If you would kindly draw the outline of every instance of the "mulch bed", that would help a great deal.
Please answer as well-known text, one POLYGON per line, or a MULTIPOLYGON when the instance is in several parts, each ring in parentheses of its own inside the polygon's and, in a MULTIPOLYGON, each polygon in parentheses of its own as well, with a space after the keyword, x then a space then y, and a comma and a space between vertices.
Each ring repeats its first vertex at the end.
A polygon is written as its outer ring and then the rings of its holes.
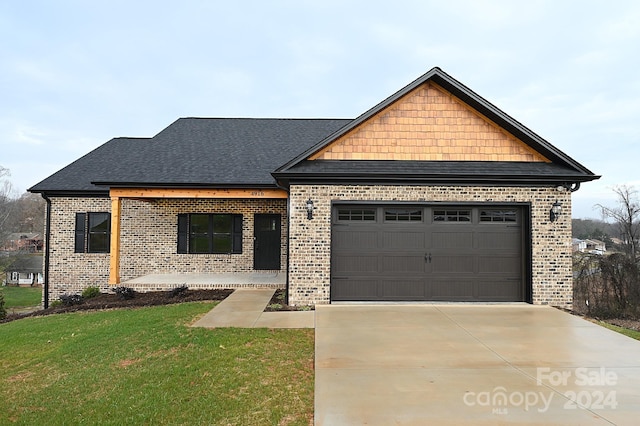
POLYGON ((136 292, 133 298, 125 299, 116 294, 110 294, 104 293, 92 298, 84 299, 82 303, 76 305, 52 307, 45 309, 23 314, 9 314, 4 320, 0 320, 0 323, 7 322, 27 317, 43 316, 53 314, 92 310, 154 306, 197 301, 218 301, 223 300, 230 295, 233 291, 232 289, 205 289, 201 290, 187 290, 175 295, 170 291, 142 292, 136 292))
POLYGON ((290 306, 285 303, 286 299, 286 290, 282 289, 277 289, 269 302, 265 308, 264 312, 289 311, 313 310, 313 307, 305 306, 290 306))

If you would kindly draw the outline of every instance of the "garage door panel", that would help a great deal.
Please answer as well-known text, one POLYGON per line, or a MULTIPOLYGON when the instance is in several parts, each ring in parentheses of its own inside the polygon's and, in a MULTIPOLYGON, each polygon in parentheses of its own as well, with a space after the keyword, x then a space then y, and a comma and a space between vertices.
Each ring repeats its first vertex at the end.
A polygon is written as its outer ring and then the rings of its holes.
POLYGON ((402 279, 386 279, 381 281, 381 296, 386 299, 407 300, 424 300, 425 296, 425 286, 423 280, 415 279, 402 279))
MULTIPOLYGON (((463 249, 472 247, 473 243, 473 233, 470 231, 455 231, 452 225, 450 230, 434 231, 432 234, 431 247, 434 249, 463 249)), ((461 226, 470 226, 465 224, 461 226)))
POLYGON ((509 275, 518 277, 521 272, 520 261, 520 257, 511 255, 509 256, 501 255, 503 256, 494 255, 496 256, 483 256, 479 257, 479 266, 478 273, 483 274, 509 275))
POLYGON ((425 261, 424 256, 420 255, 416 256, 417 255, 408 254, 404 255, 395 253, 397 254, 382 256, 380 260, 382 265, 381 273, 386 274, 391 274, 404 275, 409 274, 413 275, 418 274, 423 274, 425 271, 425 261))
POLYGON ((352 278, 350 279, 334 279, 336 284, 332 286, 331 293, 332 300, 379 300, 378 289, 378 285, 377 280, 368 278, 352 278))
POLYGON ((455 301, 465 301, 474 299, 474 283, 472 280, 450 279, 435 279, 430 282, 430 290, 432 300, 455 301))
POLYGON ((335 242, 335 246, 340 248, 341 251, 356 250, 364 248, 369 248, 369 249, 378 247, 378 234, 375 230, 365 229, 361 230, 355 229, 341 229, 340 232, 334 233, 335 242))
POLYGON ((334 259, 333 266, 333 273, 337 275, 354 274, 368 273, 373 274, 377 273, 378 258, 378 254, 371 254, 367 255, 342 255, 334 259))
POLYGON ((433 256, 431 267, 433 273, 448 273, 452 274, 467 273, 467 274, 474 273, 475 267, 475 259, 473 255, 453 255, 441 254, 443 255, 433 256))
POLYGON ((411 229, 413 230, 391 231, 383 231, 382 234, 383 247, 387 249, 401 249, 405 250, 416 249, 424 249, 425 246, 424 233, 423 229, 411 229))
POLYGON ((514 301, 521 300, 521 288, 517 279, 510 280, 482 280, 478 282, 476 291, 478 300, 491 301, 514 301))
POLYGON ((512 229, 507 232, 496 230, 492 232, 485 231, 477 233, 477 247, 482 250, 513 250, 513 247, 518 247, 521 239, 521 235, 519 231, 515 232, 512 229))

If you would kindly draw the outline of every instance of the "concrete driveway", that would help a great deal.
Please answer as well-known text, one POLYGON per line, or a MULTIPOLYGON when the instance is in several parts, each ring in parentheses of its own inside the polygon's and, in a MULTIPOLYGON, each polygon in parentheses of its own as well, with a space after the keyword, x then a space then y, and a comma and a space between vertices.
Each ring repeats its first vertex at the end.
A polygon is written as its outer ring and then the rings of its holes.
POLYGON ((573 425, 637 425, 640 420, 640 342, 621 335, 551 307, 523 305, 338 305, 316 306, 315 425, 447 425, 546 424, 573 425))

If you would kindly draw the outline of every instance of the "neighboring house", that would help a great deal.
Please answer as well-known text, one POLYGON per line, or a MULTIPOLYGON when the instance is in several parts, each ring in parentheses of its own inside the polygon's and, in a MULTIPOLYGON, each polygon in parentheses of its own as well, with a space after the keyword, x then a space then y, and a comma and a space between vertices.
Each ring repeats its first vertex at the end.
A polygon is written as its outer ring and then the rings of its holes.
POLYGON ((14 252, 16 251, 32 253, 41 252, 43 248, 43 239, 41 234, 37 233, 18 232, 9 234, 2 247, 1 251, 7 251, 14 252))
POLYGON ((7 285, 31 286, 44 284, 43 269, 43 256, 41 255, 32 255, 18 256, 6 269, 6 281, 7 285))
POLYGON ((574 252, 579 252, 583 253, 586 251, 587 245, 585 241, 577 238, 573 238, 572 241, 572 248, 574 252))
POLYGON ((286 275, 289 303, 297 305, 327 304, 336 301, 516 301, 572 307, 571 220, 571 193, 583 183, 599 177, 439 68, 433 69, 355 119, 237 119, 181 118, 152 138, 115 138, 29 189, 48 199, 48 296, 56 297, 65 292, 79 292, 88 285, 116 285, 147 274, 172 274, 277 271, 286 275))
POLYGON ((613 245, 617 246, 621 246, 625 244, 625 242, 621 239, 613 237, 610 239, 613 245))
POLYGON ((585 250, 590 253, 595 254, 603 255, 606 251, 606 247, 605 243, 599 240, 593 239, 588 239, 584 240, 586 246, 585 250))

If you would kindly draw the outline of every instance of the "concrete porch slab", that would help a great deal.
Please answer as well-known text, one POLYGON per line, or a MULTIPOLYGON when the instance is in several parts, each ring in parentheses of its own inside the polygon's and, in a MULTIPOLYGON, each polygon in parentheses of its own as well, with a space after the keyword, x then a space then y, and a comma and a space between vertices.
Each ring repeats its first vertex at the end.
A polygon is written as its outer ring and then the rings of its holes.
POLYGON ((239 272, 235 273, 183 273, 149 274, 122 282, 120 285, 133 287, 138 286, 178 286, 183 285, 200 287, 209 286, 220 288, 234 288, 240 286, 250 286, 276 288, 284 288, 286 284, 286 274, 281 272, 239 272))

